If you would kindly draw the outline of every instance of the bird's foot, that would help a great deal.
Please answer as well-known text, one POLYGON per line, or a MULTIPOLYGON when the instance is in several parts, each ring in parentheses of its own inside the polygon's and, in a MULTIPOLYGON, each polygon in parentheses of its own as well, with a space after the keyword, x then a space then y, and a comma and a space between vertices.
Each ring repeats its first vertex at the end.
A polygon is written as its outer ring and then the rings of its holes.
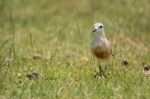
POLYGON ((97 72, 94 76, 95 79, 97 76, 100 77, 106 77, 106 74, 104 70, 97 72))
POLYGON ((106 75, 105 70, 103 70, 103 69, 100 65, 99 67, 99 75, 105 77, 106 75))
POLYGON ((106 74, 104 70, 100 70, 99 75, 100 76, 106 77, 106 74))

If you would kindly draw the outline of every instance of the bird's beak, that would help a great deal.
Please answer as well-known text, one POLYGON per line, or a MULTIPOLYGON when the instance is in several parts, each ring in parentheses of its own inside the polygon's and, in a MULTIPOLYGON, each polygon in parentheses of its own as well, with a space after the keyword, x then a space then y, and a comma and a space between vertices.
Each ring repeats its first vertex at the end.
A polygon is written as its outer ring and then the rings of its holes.
POLYGON ((93 33, 98 29, 94 28, 92 32, 93 33))

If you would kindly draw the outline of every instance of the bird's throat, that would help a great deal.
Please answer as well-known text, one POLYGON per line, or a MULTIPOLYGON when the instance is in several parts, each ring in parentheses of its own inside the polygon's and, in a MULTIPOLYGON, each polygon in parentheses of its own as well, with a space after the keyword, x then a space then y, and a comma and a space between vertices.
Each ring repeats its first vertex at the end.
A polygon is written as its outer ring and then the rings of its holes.
POLYGON ((95 34, 96 37, 104 37, 105 39, 105 32, 103 31, 97 31, 95 34))

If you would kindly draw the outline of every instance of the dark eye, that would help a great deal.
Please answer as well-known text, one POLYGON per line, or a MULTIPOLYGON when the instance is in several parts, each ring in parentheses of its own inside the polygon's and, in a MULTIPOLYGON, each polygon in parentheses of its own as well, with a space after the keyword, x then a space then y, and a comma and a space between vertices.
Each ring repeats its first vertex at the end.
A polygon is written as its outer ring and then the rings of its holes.
POLYGON ((104 26, 99 26, 99 28, 102 28, 104 26))

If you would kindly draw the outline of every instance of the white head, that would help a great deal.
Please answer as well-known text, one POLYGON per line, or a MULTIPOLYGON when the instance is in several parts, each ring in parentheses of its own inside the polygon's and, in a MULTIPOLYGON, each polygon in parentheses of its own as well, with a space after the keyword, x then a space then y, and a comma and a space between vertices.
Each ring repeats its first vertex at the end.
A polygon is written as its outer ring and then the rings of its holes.
POLYGON ((93 31, 91 32, 98 32, 96 31, 100 32, 104 32, 104 25, 101 23, 95 23, 93 26, 93 31))

